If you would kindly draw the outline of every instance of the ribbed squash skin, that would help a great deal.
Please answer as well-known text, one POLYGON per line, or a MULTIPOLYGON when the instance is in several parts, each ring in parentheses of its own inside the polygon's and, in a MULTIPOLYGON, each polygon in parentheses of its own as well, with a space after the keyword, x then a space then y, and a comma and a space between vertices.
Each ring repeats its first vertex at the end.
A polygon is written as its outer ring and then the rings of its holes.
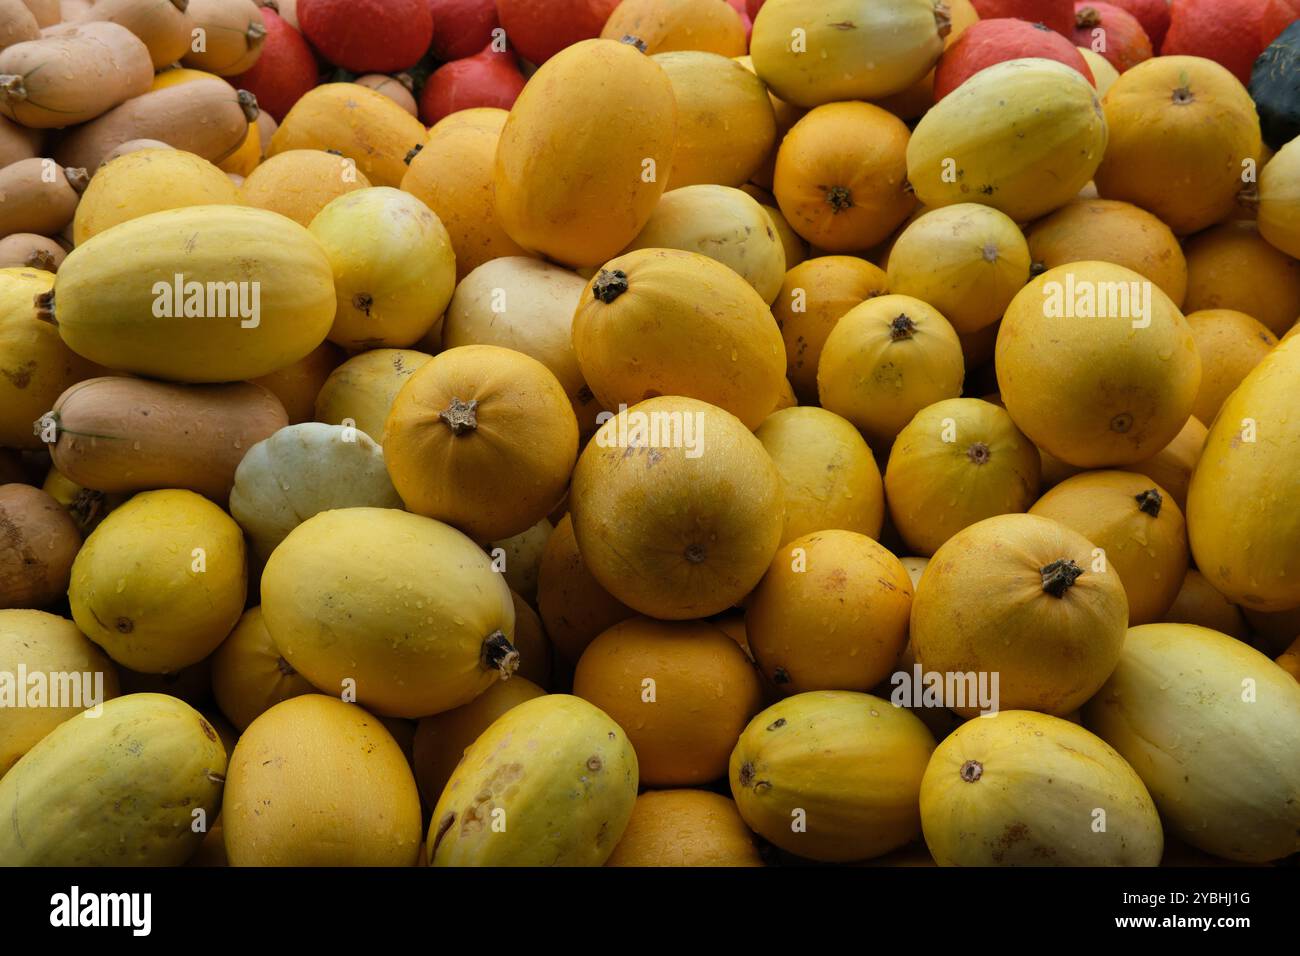
POLYGON ((519 704, 493 723, 468 749, 434 809, 426 842, 427 859, 432 866, 599 866, 609 857, 628 823, 637 794, 638 759, 622 729, 602 711, 583 700, 569 695, 548 695, 519 704))
POLYGON ((922 777, 935 745, 933 735, 917 717, 875 696, 843 691, 818 691, 793 696, 757 714, 741 736, 731 757, 729 778, 737 806, 746 823, 767 840, 800 857, 825 862, 860 860, 879 856, 910 843, 920 832, 919 794, 922 777), (795 832, 796 809, 806 812, 806 830, 795 832))
POLYGON ((203 382, 235 381, 264 375, 297 361, 321 344, 334 317, 335 297, 329 261, 318 242, 302 227, 275 213, 232 205, 208 205, 169 210, 131 220, 78 246, 61 265, 54 287, 55 317, 63 340, 78 354, 111 368, 174 381, 203 382), (259 283, 260 313, 257 326, 243 327, 238 311, 227 317, 154 317, 156 282, 173 286, 178 272, 186 282, 215 283, 259 283))
POLYGON ((496 210, 504 230, 516 243, 570 266, 596 266, 617 254, 644 227, 670 176, 678 126, 677 109, 670 81, 662 69, 632 46, 608 39, 578 42, 550 59, 530 80, 511 110, 498 144, 494 172, 496 210))
POLYGON ((446 524, 392 509, 348 508, 319 513, 293 530, 270 557, 262 577, 262 613, 277 648, 290 664, 319 688, 342 692, 346 680, 353 680, 358 701, 390 716, 419 717, 451 709, 471 700, 502 676, 483 646, 498 631, 508 639, 514 629, 514 611, 509 589, 486 555, 473 542, 446 524), (341 603, 336 596, 346 593, 353 596, 341 603))
POLYGON ((204 830, 217 820, 228 758, 214 728, 195 710, 178 699, 160 694, 134 694, 108 701, 98 716, 83 714, 64 722, 31 749, 0 781, 0 810, 7 825, 0 827, 0 862, 13 866, 175 866, 184 863, 203 840, 204 830), (193 829, 201 818, 204 829, 193 829))
POLYGON ((1107 126, 1095 89, 1077 70, 1054 61, 1033 58, 1003 62, 983 70, 928 111, 914 130, 907 147, 907 174, 918 199, 929 208, 973 201, 993 206, 1019 222, 1041 216, 1067 203, 1093 176, 1107 148, 1107 126))
POLYGON ((1172 834, 1206 852, 1243 863, 1277 860, 1300 849, 1300 685, 1289 673, 1246 644, 1209 629, 1184 624, 1155 624, 1130 629, 1118 666, 1105 685, 1083 710, 1085 724, 1119 751, 1143 779, 1172 834))
POLYGON ((1030 711, 1004 711, 993 717, 969 720, 941 742, 928 766, 921 789, 921 811, 926 843, 940 866, 1157 866, 1164 848, 1161 821, 1144 783, 1114 748, 1073 722, 1030 711))
POLYGON ((1209 433, 1187 497, 1187 519, 1190 542, 1196 564, 1213 586, 1234 602, 1260 611, 1281 611, 1300 605, 1300 511, 1294 504, 1300 489, 1300 419, 1294 406, 1300 383, 1300 337, 1294 337, 1279 344, 1223 403, 1209 433), (1254 428, 1254 436, 1243 433, 1243 428, 1254 428))

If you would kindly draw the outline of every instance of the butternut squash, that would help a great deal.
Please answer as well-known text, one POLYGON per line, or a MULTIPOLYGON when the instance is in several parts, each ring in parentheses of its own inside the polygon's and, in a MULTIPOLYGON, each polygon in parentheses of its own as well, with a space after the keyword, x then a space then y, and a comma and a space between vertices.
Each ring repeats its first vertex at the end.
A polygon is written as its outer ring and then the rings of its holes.
POLYGON ((73 560, 81 545, 81 535, 71 518, 59 503, 42 490, 29 485, 10 483, 0 485, 0 531, 6 544, 0 555, 0 608, 43 608, 54 604, 66 591, 73 560))
POLYGON ((56 272, 66 255, 66 250, 54 240, 31 233, 15 233, 0 239, 0 269, 19 268, 31 269, 52 273, 56 272))
POLYGON ((148 49, 155 70, 160 70, 180 59, 190 48, 192 22, 186 15, 189 0, 97 0, 77 21, 105 21, 114 23, 126 28, 140 39, 148 49))
POLYGON ((57 235, 72 221, 82 193, 87 186, 89 177, 85 168, 61 167, 51 158, 31 158, 18 161, 0 171, 0 234, 31 233, 50 236, 57 235))
POLYGON ((268 33, 258 4, 251 0, 189 0, 185 12, 192 27, 190 48, 181 60, 186 66, 211 72, 223 76, 236 76, 250 70, 260 56, 268 33))
POLYGON ((0 0, 0 50, 19 43, 38 39, 41 33, 41 28, 33 14, 22 0, 0 0))

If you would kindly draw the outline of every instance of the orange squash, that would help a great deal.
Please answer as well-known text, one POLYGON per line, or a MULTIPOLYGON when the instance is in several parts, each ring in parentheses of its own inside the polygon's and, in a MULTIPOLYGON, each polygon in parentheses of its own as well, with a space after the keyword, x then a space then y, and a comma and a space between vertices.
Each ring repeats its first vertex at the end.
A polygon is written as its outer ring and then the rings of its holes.
POLYGON ((1229 309, 1211 309, 1190 313, 1186 317, 1193 333, 1202 362, 1203 373, 1200 388, 1193 406, 1193 415, 1203 422, 1212 422, 1224 400, 1278 343, 1278 338, 1263 325, 1247 314, 1229 309))
POLYGON ((1216 226, 1190 238, 1185 247, 1188 270, 1188 288, 1184 311, 1191 312, 1212 309, 1230 309, 1245 313, 1263 324, 1279 337, 1294 325, 1300 314, 1300 263, 1271 245, 1260 236, 1255 222, 1237 221, 1216 226))
POLYGON ((260 606, 246 611, 230 634, 211 656, 212 692, 222 712, 239 731, 243 731, 261 714, 276 704, 293 697, 317 692, 312 684, 295 670, 276 648, 263 621, 260 606))
MULTIPOLYGON (((1096 570, 1092 542, 1060 523, 1028 513, 992 517, 960 531, 934 554, 916 590, 910 628, 914 650, 928 672, 997 676, 996 698, 998 709, 1033 709, 1058 716, 1074 711, 1102 685, 1118 662, 1127 626, 1128 606, 1123 585, 1114 569, 1096 570)), ((944 703, 964 716, 975 716, 981 709, 967 697, 944 703)))
POLYGON ((989 206, 972 203, 961 203, 925 212, 904 228, 889 251, 887 271, 890 291, 920 299, 940 311, 959 334, 971 334, 998 321, 1012 299, 1030 278, 1030 253, 1023 234, 1011 218, 989 206))
POLYGON ((1277 657, 1276 663, 1300 682, 1300 637, 1297 637, 1296 641, 1291 644, 1286 651, 1277 657))
POLYGON ((440 354, 419 369, 397 395, 385 425, 383 443, 385 458, 394 486, 410 511, 450 523, 481 542, 519 534, 545 516, 562 496, 577 453, 577 423, 563 386, 543 364, 525 354, 496 346, 478 345, 456 348, 440 354))
POLYGON ((663 622, 637 617, 619 623, 600 635, 584 651, 574 674, 573 693, 600 708, 625 729, 638 757, 641 784, 652 786, 681 786, 707 783, 724 776, 731 750, 748 721, 763 706, 759 678, 739 645, 714 625, 701 621, 663 622))
POLYGON ((1120 471, 1092 471, 1069 478, 1049 491, 1029 510, 1030 514, 1052 519, 1079 533, 1104 552, 1104 557, 1123 583, 1128 601, 1130 626, 1158 622, 1174 603, 1189 564, 1186 525, 1181 511, 1164 490, 1153 484, 1146 476, 1120 471))
POLYGON ((822 406, 848 419, 863 432, 869 443, 883 451, 919 410, 944 399, 960 395, 965 369, 960 342, 950 323, 932 306, 909 296, 890 294, 867 300, 844 314, 826 339, 818 365, 818 389, 822 406))
POLYGON ((821 408, 812 406, 781 409, 768 416, 755 433, 774 462, 782 478, 786 507, 782 545, 813 532, 834 529, 856 532, 876 540, 880 536, 884 507, 884 491, 878 466, 867 443, 849 421, 821 408))
POLYGON ((1073 262, 1094 260, 1110 262, 1131 269, 1155 283, 1181 308, 1187 293, 1188 265, 1177 239, 1167 225, 1150 213, 1130 203, 1113 200, 1079 198, 1033 224, 1026 235, 1035 274, 1073 262))
POLYGON ((577 543, 592 574, 611 595, 647 616, 673 620, 702 617, 727 609, 750 592, 766 570, 778 546, 784 525, 784 502, 780 476, 768 453, 741 421, 720 408, 693 399, 668 396, 648 400, 619 413, 606 422, 587 445, 573 473, 570 503, 577 543))
POLYGON ((1234 212, 1242 185, 1243 162, 1259 163, 1262 147, 1259 120, 1249 93, 1229 71, 1209 59, 1186 56, 1164 56, 1147 60, 1124 72, 1104 97, 1103 106, 1110 139, 1094 180, 1101 197, 1131 202, 1155 214, 1177 234, 1188 234, 1224 220, 1234 212))
POLYGON ((901 120, 877 106, 855 101, 819 106, 800 119, 783 139, 778 151, 774 176, 774 193, 781 210, 794 231, 817 248, 831 252, 862 252, 884 240, 906 217, 916 204, 908 185, 906 155, 909 133, 901 120))
POLYGON ((516 621, 513 642, 520 655, 519 666, 514 676, 524 678, 544 689, 550 688, 555 670, 554 652, 538 613, 512 587, 511 592, 516 621))
POLYGON ((570 665, 576 664, 585 649, 598 635, 619 622, 635 616, 636 612, 606 591, 588 569, 578 549, 571 515, 565 514, 547 540, 539 566, 537 604, 546 633, 561 658, 570 665))
POLYGON ((764 865, 753 838, 731 799, 719 794, 703 790, 677 789, 645 792, 638 796, 626 829, 605 865, 611 867, 755 867, 764 865))
POLYGON ((893 522, 912 554, 929 556, 961 529, 994 515, 1027 511, 1038 494, 1040 461, 1037 449, 1015 425, 1007 411, 996 405, 976 399, 958 398, 937 402, 920 411, 899 434, 891 450, 885 475, 885 489, 893 522))
MULTIPOLYGON (((1127 471, 1145 475, 1169 493, 1180 509, 1185 509, 1188 489, 1208 434, 1206 426, 1193 415, 1173 440, 1163 449, 1150 458, 1126 466, 1127 471)), ((1077 469, 1061 476, 1061 480, 1077 472, 1077 469)))
POLYGON ((331 374, 344 360, 344 352, 330 341, 324 341, 316 349, 300 360, 268 375, 252 380, 253 384, 261 385, 277 397, 284 406, 290 425, 314 421, 314 402, 331 374))
POLYGON ((1216 590, 1198 570, 1189 567, 1174 602, 1161 618, 1161 622, 1190 624, 1208 628, 1243 641, 1249 641, 1250 631, 1241 609, 1216 590))
POLYGON ((1190 327, 1169 297, 1137 273, 1117 265, 1093 261, 1058 266, 1033 279, 1011 302, 1001 324, 994 357, 1002 400, 1018 426, 1038 445, 1067 463, 1083 467, 1124 466, 1150 457, 1172 440, 1187 421, 1201 378, 1201 365, 1190 327))
POLYGON ((907 643, 908 622, 912 601, 911 577, 898 559, 872 538, 849 531, 829 530, 801 536, 778 550, 772 564, 748 603, 744 625, 750 649, 763 674, 784 696, 815 690, 870 690, 890 673, 907 643))
POLYGON ((587 384, 603 407, 611 410, 659 395, 681 395, 707 402, 729 411, 752 429, 775 407, 781 390, 784 353, 780 334, 766 303, 741 276, 705 255, 672 249, 641 249, 611 260, 600 269, 584 291, 573 319, 573 340, 578 363, 587 384))
POLYGON ((371 187, 371 182, 352 160, 323 149, 292 149, 270 156, 247 175, 239 191, 240 199, 244 204, 281 213, 307 228, 321 210, 334 199, 348 192, 371 187))
POLYGON ((613 40, 631 37, 643 44, 643 49, 649 54, 689 50, 706 51, 728 57, 743 55, 746 51, 746 31, 738 13, 727 4, 711 0, 624 0, 613 9, 601 32, 601 37, 613 40))
POLYGON ((772 307, 785 344, 788 377, 797 396, 804 402, 817 401, 817 368, 826 339, 839 319, 853 307, 870 298, 884 294, 889 290, 886 272, 864 259, 850 256, 824 256, 806 260, 788 268, 785 279, 772 307))

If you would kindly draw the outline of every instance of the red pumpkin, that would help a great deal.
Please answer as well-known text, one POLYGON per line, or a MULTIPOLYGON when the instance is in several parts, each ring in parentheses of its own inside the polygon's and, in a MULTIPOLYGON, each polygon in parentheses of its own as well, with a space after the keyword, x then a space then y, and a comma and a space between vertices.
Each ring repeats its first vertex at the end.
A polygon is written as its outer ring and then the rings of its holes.
POLYGON ((965 30, 955 42, 945 50, 937 64, 934 77, 934 97, 937 102, 974 74, 985 68, 1008 60, 1031 57, 1055 60, 1075 69, 1095 85, 1093 74, 1074 43, 1044 25, 1011 18, 978 21, 965 30))
POLYGON ((429 48, 433 32, 433 19, 428 0, 297 0, 297 15, 303 34, 330 63, 356 73, 395 72, 413 66, 429 48))
POLYGON ((1266 46, 1270 44, 1293 22, 1300 18, 1300 0, 1266 0, 1261 17, 1260 40, 1266 46))
POLYGON ((261 54, 252 68, 242 75, 230 79, 235 88, 246 90, 255 96, 259 107, 280 122, 298 99, 316 85, 318 72, 316 60, 310 48, 299 32, 269 7, 263 7, 261 13, 267 32, 261 54))
POLYGON ((428 0, 434 24, 433 37, 430 51, 438 60, 446 62, 471 57, 494 39, 491 31, 499 26, 495 0, 428 0))
POLYGON ((1214 60, 1229 70, 1244 84, 1248 83, 1254 62, 1267 45, 1261 38, 1266 0, 1172 0, 1170 26, 1160 50, 1162 56, 1177 55, 1198 56, 1214 60))
POLYGON ((766 0, 746 0, 746 11, 751 20, 757 16, 758 12, 764 4, 766 0))
POLYGON ((1006 18, 1014 18, 1043 24, 1068 38, 1073 35, 1074 17, 1072 0, 970 0, 982 20, 1006 18))
POLYGON ((1169 0, 1110 0, 1111 4, 1124 10, 1136 18, 1148 36, 1153 49, 1159 49, 1170 24, 1170 13, 1169 0))
POLYGON ((430 75, 420 96, 419 109, 421 121, 429 126, 451 113, 474 107, 496 107, 509 110, 526 83, 512 52, 495 52, 490 44, 476 55, 444 64, 430 75))
POLYGON ((497 0, 497 10, 500 23, 506 30, 509 41, 524 59, 538 66, 563 48, 583 40, 597 37, 620 0, 497 0))
POLYGON ((1102 56, 1121 73, 1140 62, 1152 58, 1153 52, 1151 42, 1139 21, 1130 13, 1109 3, 1085 0, 1075 3, 1075 20, 1074 43, 1078 46, 1090 49, 1102 56))

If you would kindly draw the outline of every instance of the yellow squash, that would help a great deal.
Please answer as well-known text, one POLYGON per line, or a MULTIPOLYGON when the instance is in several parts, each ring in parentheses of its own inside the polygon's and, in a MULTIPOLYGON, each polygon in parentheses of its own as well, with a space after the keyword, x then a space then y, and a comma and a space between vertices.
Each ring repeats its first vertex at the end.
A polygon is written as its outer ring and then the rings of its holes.
POLYGON ((519 704, 494 722, 468 749, 434 809, 426 842, 427 861, 433 866, 599 866, 609 857, 626 828, 637 795, 638 760, 623 730, 603 712, 583 700, 567 695, 548 695, 519 704))
POLYGON ((286 699, 315 692, 315 688, 289 665, 276 649, 263 620, 260 608, 254 607, 246 611, 228 637, 213 654, 211 660, 211 682, 213 694, 221 711, 239 731, 243 731, 263 712, 286 699))
POLYGON ((1281 859, 1300 850, 1300 685, 1288 672, 1248 645, 1207 628, 1181 624, 1154 624, 1130 629, 1116 671, 1083 710, 1084 723, 1117 750, 1143 778, 1171 834, 1213 855, 1241 862, 1262 862, 1281 859))
POLYGON ((371 182, 357 167, 353 160, 322 149, 290 149, 275 154, 249 173, 239 188, 239 200, 246 205, 279 213, 309 228, 313 220, 331 201, 347 193, 371 187, 371 182))
POLYGON ((1293 140, 1280 149, 1264 167, 1259 177, 1258 196, 1258 223, 1260 235, 1276 248, 1293 257, 1300 257, 1300 144, 1293 140))
POLYGON ((382 442, 384 424, 397 394, 413 374, 433 357, 427 353, 408 349, 377 349, 359 353, 341 364, 330 373, 315 399, 315 420, 330 424, 348 424, 364 432, 376 442, 382 442))
POLYGON ((203 205, 158 212, 120 224, 77 247, 60 266, 49 308, 65 342, 78 354, 111 368, 174 381, 201 382, 237 381, 270 373, 299 360, 321 344, 335 315, 335 296, 329 258, 307 230, 278 214, 234 205, 203 205))
POLYGON ((676 789, 647 791, 637 798, 631 817, 622 838, 605 865, 620 867, 754 867, 764 865, 752 834, 740 816, 733 801, 722 795, 704 790, 676 789))
POLYGON ((1163 841, 1160 818, 1144 783, 1124 759, 1103 741, 1071 721, 1034 712, 1013 710, 965 722, 937 746, 921 786, 921 812, 926 842, 937 864, 944 866, 1154 866, 1160 863, 1163 841))
POLYGON ((0 814, 6 822, 0 829, 0 861, 11 866, 177 866, 187 861, 217 818, 228 758, 213 726, 187 704, 170 696, 148 693, 118 697, 105 704, 101 713, 87 712, 65 721, 37 744, 0 780, 0 814))
POLYGON ((818 691, 793 696, 757 714, 742 734, 731 757, 729 778, 738 809, 747 824, 767 840, 798 856, 822 862, 863 860, 882 855, 910 843, 921 833, 918 799, 922 778, 936 743, 920 719, 876 696, 844 691, 818 691))
POLYGON ((272 554, 262 575, 262 617, 280 654, 315 686, 330 693, 355 693, 356 700, 388 716, 421 717, 465 704, 501 677, 509 677, 518 664, 518 654, 510 641, 516 623, 509 588, 492 567, 491 559, 468 538, 441 522, 393 509, 347 508, 319 513, 294 529, 272 554))

